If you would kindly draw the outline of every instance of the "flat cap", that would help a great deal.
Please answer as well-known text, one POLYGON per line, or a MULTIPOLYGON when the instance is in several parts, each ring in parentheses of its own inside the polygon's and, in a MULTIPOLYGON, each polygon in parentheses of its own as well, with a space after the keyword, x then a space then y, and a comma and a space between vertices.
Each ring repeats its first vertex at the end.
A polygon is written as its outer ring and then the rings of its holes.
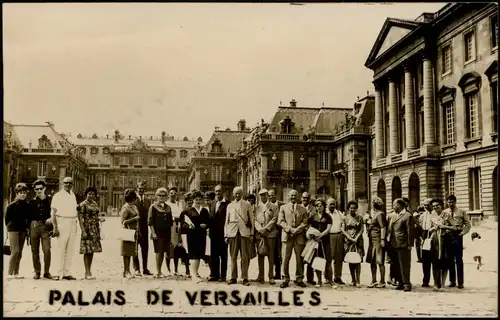
POLYGON ((259 195, 266 194, 268 193, 268 190, 266 189, 262 189, 259 191, 259 195))

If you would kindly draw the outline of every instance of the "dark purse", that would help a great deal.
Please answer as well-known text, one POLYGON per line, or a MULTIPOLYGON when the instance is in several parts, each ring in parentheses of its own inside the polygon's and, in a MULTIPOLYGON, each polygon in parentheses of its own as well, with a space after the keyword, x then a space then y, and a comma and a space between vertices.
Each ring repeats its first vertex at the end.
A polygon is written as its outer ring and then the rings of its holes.
POLYGON ((7 234, 7 236, 4 243, 3 250, 4 255, 9 255, 10 257, 11 253, 11 249, 10 244, 7 244, 8 236, 7 234))

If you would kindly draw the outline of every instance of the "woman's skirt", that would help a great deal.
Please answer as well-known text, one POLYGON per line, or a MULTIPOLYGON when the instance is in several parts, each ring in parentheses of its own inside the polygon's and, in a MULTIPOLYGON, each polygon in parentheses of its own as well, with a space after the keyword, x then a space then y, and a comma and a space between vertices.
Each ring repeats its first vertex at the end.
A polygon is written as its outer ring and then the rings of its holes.
POLYGON ((380 238, 370 238, 369 241, 369 245, 368 250, 366 256, 366 262, 369 263, 375 262, 377 264, 384 264, 386 257, 385 258, 386 254, 384 247, 382 247, 381 243, 380 238))
MULTIPOLYGON (((330 234, 329 235, 329 242, 330 256, 333 261, 343 261, 345 256, 344 249, 344 236, 341 232, 336 234, 332 233, 330 234)), ((326 246, 325 249, 326 251, 326 246)))
POLYGON ((187 235, 188 249, 189 259, 205 259, 206 239, 206 232, 203 228, 202 230, 198 230, 188 231, 187 235))
POLYGON ((170 237, 158 237, 157 239, 153 240, 153 244, 155 253, 167 253, 167 257, 171 257, 173 253, 173 249, 171 246, 171 241, 170 237))

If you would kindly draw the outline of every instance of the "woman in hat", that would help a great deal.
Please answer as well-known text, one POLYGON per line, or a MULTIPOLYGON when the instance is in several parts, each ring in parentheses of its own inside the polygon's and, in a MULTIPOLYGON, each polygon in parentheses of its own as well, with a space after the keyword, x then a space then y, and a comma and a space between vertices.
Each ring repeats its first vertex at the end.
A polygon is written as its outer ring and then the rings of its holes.
POLYGON ((30 207, 28 201, 26 200, 28 189, 26 183, 18 183, 15 187, 16 199, 7 206, 5 216, 5 224, 7 228, 9 244, 11 249, 11 253, 8 272, 9 278, 20 279, 24 277, 19 276, 19 269, 25 240, 27 239, 28 229, 28 216, 30 212, 30 207))
MULTIPOLYGON (((123 257, 124 269, 123 278, 134 278, 130 271, 130 263, 131 257, 137 257, 138 223, 140 218, 138 209, 134 204, 137 198, 137 195, 134 189, 127 189, 124 196, 126 203, 122 207, 120 212, 121 222, 124 227, 131 229, 136 231, 134 237, 134 241, 122 241, 121 250, 121 254, 123 257)), ((135 266, 137 270, 139 266, 135 266)))

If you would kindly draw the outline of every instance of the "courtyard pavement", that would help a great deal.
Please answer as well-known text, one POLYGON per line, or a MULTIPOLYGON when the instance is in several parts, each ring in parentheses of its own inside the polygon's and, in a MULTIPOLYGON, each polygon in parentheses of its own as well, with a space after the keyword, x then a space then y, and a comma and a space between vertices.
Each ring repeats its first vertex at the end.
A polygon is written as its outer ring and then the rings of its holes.
MULTIPOLYGON (((120 226, 118 218, 108 218, 103 227, 105 238, 102 242, 105 251, 94 256, 93 271, 96 280, 82 280, 84 272, 82 256, 75 250, 73 271, 77 281, 32 280, 32 266, 31 251, 28 246, 24 249, 20 273, 25 279, 4 281, 3 304, 4 316, 99 316, 167 316, 174 317, 197 316, 337 316, 371 316, 375 317, 388 316, 451 316, 498 317, 498 256, 498 222, 485 221, 471 230, 481 233, 484 252, 482 252, 485 264, 481 270, 477 270, 472 258, 474 253, 466 249, 470 242, 470 234, 464 239, 465 289, 447 288, 440 292, 434 292, 430 289, 421 287, 422 272, 414 251, 412 258, 411 280, 415 289, 411 292, 396 291, 391 287, 383 289, 370 289, 365 286, 371 281, 369 264, 362 263, 361 288, 341 286, 337 289, 308 287, 303 289, 292 286, 280 290, 279 285, 253 284, 247 288, 240 284, 229 286, 223 283, 196 283, 186 279, 155 279, 151 276, 127 280, 122 279, 122 259, 120 255, 120 244, 113 234, 120 226), (284 300, 292 303, 290 306, 244 305, 220 305, 202 306, 198 300, 193 306, 188 301, 185 291, 193 292, 202 290, 225 291, 239 290, 243 300, 247 292, 253 292, 256 297, 259 291, 267 291, 270 301, 277 302, 280 291, 284 300), (73 292, 75 300, 79 299, 77 290, 81 290, 85 301, 92 301, 97 291, 102 291, 107 299, 107 291, 111 291, 114 299, 114 291, 124 290, 126 302, 123 306, 114 304, 106 305, 99 304, 84 306, 62 305, 61 300, 50 306, 49 301, 50 290, 59 290, 63 295, 68 290, 73 292), (147 305, 146 294, 147 290, 172 290, 171 300, 174 305, 147 305), (301 296, 302 306, 293 306, 293 293, 297 290, 305 291, 301 296), (319 305, 314 306, 309 303, 313 291, 318 292, 321 301, 319 305)), ((257 259, 252 259, 250 267, 250 279, 256 278, 257 268, 257 259)), ((151 272, 155 272, 153 248, 151 243, 149 263, 151 272)), ((344 264, 342 279, 347 283, 350 282, 348 266, 344 264)), ((209 268, 202 263, 199 271, 202 276, 209 277, 209 268)), ((57 257, 53 254, 51 272, 55 274, 57 257)), ((4 256, 4 279, 8 264, 8 256, 4 256)), ((295 270, 293 256, 291 270, 292 280, 295 270)), ((209 301, 215 302, 213 291, 208 297, 209 301)), ((184 266, 180 266, 180 271, 185 271, 184 266)))

